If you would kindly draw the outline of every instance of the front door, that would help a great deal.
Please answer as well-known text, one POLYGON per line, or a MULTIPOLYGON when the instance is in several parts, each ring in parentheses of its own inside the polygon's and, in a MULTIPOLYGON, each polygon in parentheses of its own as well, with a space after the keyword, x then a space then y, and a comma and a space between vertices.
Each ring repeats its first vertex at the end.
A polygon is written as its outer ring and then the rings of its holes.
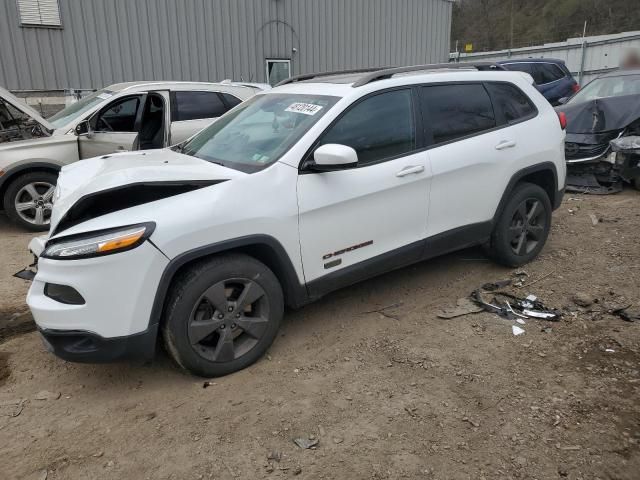
POLYGON ((128 151, 133 149, 139 131, 144 103, 145 95, 138 94, 119 98, 113 101, 98 112, 90 121, 91 131, 78 137, 80 159, 83 159, 118 152, 128 151))
POLYGON ((416 118, 414 114, 414 94, 410 88, 383 92, 365 98, 349 109, 323 134, 315 147, 324 144, 342 144, 354 148, 358 154, 358 167, 323 173, 304 172, 299 175, 298 190, 300 242, 305 278, 313 295, 417 260, 422 252, 422 241, 425 237, 430 183, 430 167, 427 152, 417 152, 416 118), (322 285, 324 279, 330 285, 322 285))

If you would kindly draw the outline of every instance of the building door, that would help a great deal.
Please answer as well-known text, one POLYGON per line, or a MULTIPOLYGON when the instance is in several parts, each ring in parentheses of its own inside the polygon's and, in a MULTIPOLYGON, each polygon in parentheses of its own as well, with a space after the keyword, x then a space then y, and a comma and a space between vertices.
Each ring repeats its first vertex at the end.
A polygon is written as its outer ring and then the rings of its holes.
POLYGON ((266 59, 266 72, 268 83, 273 86, 291 76, 291 61, 288 59, 266 59))

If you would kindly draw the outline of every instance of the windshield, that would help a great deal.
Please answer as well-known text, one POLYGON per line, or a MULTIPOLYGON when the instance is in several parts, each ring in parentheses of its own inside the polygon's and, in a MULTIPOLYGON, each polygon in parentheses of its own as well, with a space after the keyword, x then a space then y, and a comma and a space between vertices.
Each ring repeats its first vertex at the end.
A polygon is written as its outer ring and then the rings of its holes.
POLYGON ((329 96, 294 94, 267 94, 256 96, 239 105, 179 148, 182 153, 225 166, 250 173, 260 170, 273 163, 292 147, 340 98, 329 96))
POLYGON ((640 75, 620 75, 622 76, 598 78, 588 84, 566 103, 570 104, 576 104, 603 98, 640 94, 640 75))
POLYGON ((111 97, 114 92, 109 90, 104 89, 93 93, 70 105, 47 119, 51 124, 58 128, 62 127, 71 122, 89 110, 96 105, 111 97))

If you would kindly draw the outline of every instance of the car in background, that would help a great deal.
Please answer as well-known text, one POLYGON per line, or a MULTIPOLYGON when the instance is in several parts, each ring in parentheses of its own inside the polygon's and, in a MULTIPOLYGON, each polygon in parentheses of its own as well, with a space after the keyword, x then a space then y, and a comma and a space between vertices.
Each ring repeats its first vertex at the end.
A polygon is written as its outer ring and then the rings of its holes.
POLYGON ((614 193, 621 190, 624 181, 634 184, 640 190, 640 69, 633 70, 618 70, 604 74, 590 82, 581 90, 555 110, 565 115, 567 122, 567 134, 565 144, 565 156, 570 172, 567 181, 569 190, 592 193, 614 193))
POLYGON ((227 81, 223 83, 174 82, 139 82, 115 84, 93 93, 46 119, 5 89, 0 88, 0 194, 1 206, 12 221, 30 230, 36 231, 49 229, 53 195, 59 170, 65 165, 83 159, 124 151, 162 148, 182 142, 210 124, 214 120, 263 89, 259 87, 227 81))
POLYGON ((579 91, 580 87, 562 60, 544 58, 542 59, 515 59, 495 62, 496 64, 510 71, 521 71, 530 74, 534 80, 536 87, 551 104, 555 106, 559 104, 561 99, 569 97, 579 91))

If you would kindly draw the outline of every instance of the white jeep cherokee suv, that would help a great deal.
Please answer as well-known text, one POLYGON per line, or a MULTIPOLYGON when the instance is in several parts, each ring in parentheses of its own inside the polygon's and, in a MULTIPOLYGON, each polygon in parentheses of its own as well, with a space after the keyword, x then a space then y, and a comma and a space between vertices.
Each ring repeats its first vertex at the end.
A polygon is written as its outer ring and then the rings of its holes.
POLYGON ((37 269, 27 300, 48 349, 66 360, 93 362, 152 356, 159 335, 176 364, 199 376, 219 376, 244 368, 262 356, 276 336, 285 306, 298 307, 328 292, 381 273, 474 244, 483 244, 498 262, 515 267, 531 260, 542 250, 550 228, 552 210, 560 205, 565 180, 564 135, 558 115, 532 84, 531 78, 521 73, 481 71, 467 65, 465 70, 428 66, 295 77, 239 105, 202 132, 172 149, 108 155, 63 167, 56 192, 49 236, 34 239, 29 247, 37 257, 37 269))

